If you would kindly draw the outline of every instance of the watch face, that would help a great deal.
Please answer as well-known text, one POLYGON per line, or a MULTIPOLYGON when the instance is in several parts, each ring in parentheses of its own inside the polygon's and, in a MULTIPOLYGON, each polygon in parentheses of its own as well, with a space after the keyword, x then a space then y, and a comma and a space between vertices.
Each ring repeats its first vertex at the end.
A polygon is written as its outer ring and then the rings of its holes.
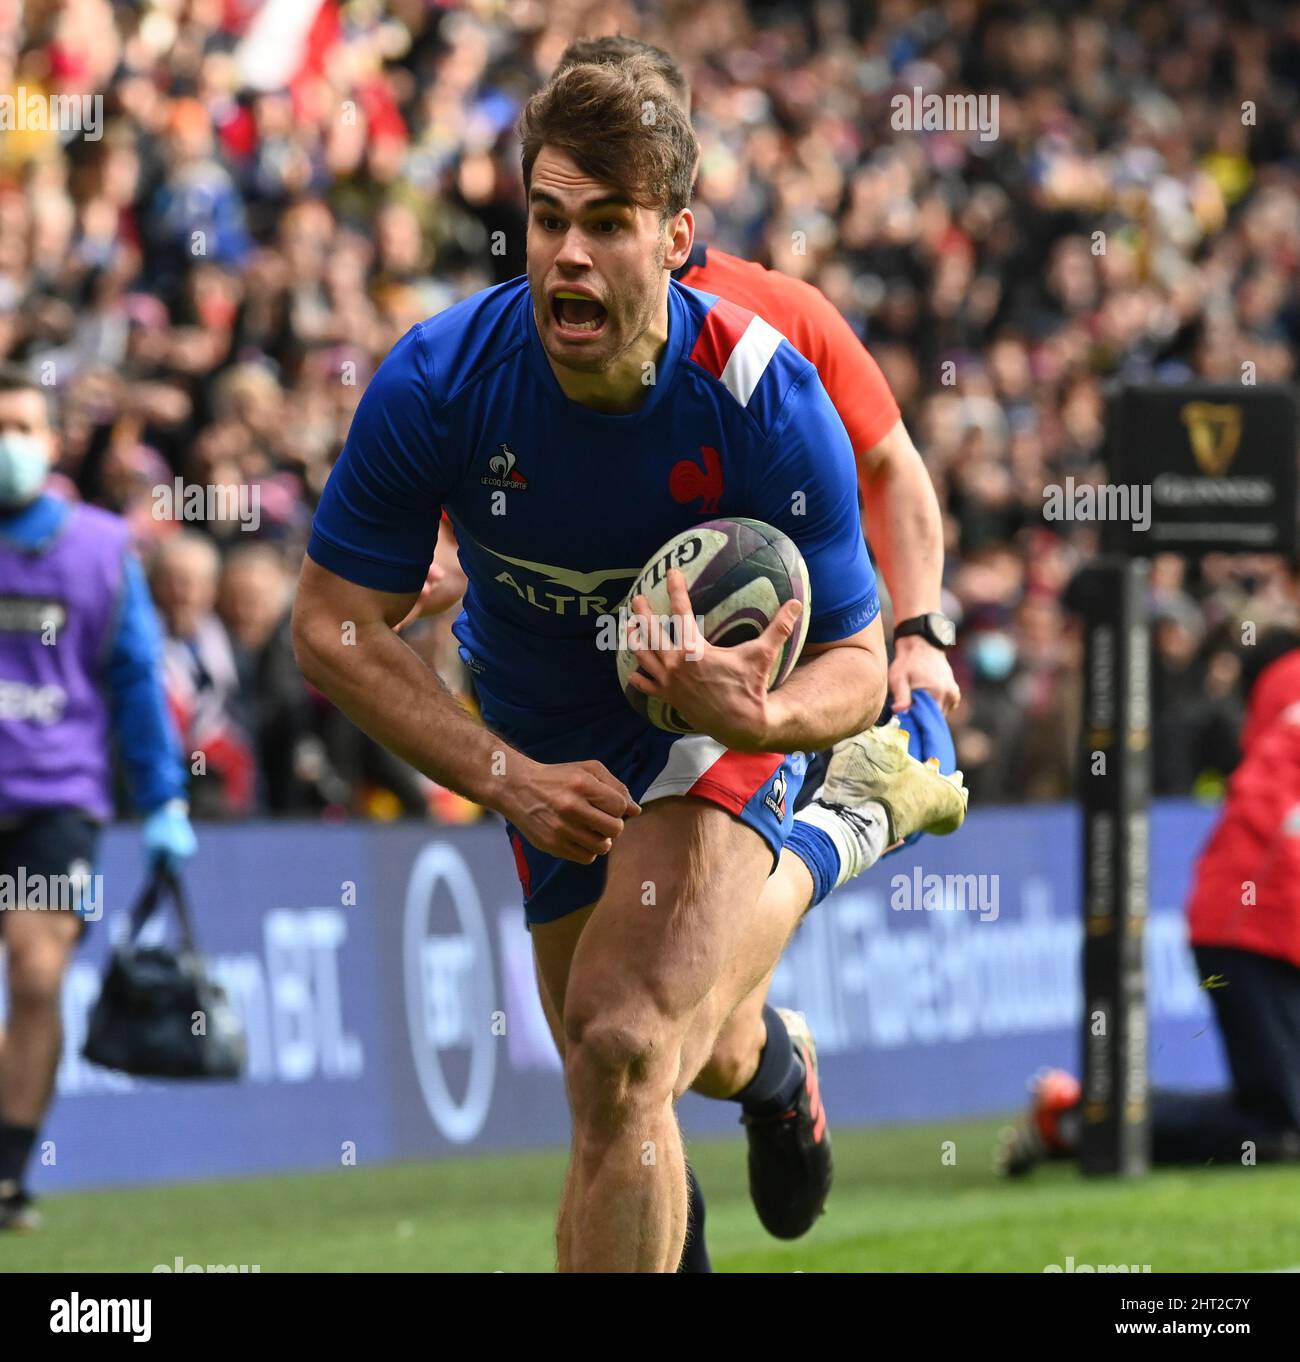
POLYGON ((942 614, 933 613, 928 616, 929 628, 942 647, 949 648, 955 644, 955 628, 952 621, 942 614))

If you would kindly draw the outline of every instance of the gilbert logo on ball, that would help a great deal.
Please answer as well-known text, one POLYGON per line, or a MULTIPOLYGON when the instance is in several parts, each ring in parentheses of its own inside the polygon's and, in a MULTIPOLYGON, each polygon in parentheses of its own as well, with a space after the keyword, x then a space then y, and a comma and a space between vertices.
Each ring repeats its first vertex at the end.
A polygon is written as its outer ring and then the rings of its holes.
MULTIPOLYGON (((619 607, 620 638, 638 642, 631 602, 638 595, 644 595, 655 619, 666 619, 674 614, 667 586, 668 571, 676 566, 685 576, 693 611, 705 640, 716 646, 734 646, 759 637, 785 602, 794 598, 804 606, 794 632, 775 659, 769 677, 769 690, 783 684, 796 664, 806 640, 811 608, 811 593, 806 564, 791 538, 769 524, 749 518, 718 518, 683 531, 659 549, 642 570, 619 607)), ((618 649, 617 666, 619 682, 629 703, 653 725, 668 732, 687 734, 696 731, 681 713, 665 702, 643 694, 628 682, 637 665, 635 652, 626 644, 618 649)))

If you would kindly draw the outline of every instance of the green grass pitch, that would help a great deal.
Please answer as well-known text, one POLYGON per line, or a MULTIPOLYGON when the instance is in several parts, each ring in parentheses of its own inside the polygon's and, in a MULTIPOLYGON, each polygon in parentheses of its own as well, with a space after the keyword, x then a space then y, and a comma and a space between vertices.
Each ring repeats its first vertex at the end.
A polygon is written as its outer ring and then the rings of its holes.
MULTIPOLYGON (((1300 1264, 1300 1167, 1162 1170, 1140 1181, 1084 1181, 1070 1165, 1049 1165, 1020 1183, 1000 1182, 990 1168, 998 1121, 859 1131, 834 1130, 837 1178, 827 1214, 804 1240, 783 1244, 764 1234, 747 1200, 743 1139, 696 1141, 690 1149, 708 1200, 708 1243, 719 1271, 1041 1271, 1049 1264, 1150 1264, 1152 1271, 1272 1270, 1300 1264), (944 1141, 955 1141, 956 1164, 942 1163, 944 1141)), ((149 1270, 162 1263, 258 1265, 261 1271, 550 1271, 552 1221, 565 1161, 560 1153, 530 1153, 399 1165, 53 1196, 41 1202, 47 1225, 40 1233, 0 1235, 0 1271, 149 1270)))

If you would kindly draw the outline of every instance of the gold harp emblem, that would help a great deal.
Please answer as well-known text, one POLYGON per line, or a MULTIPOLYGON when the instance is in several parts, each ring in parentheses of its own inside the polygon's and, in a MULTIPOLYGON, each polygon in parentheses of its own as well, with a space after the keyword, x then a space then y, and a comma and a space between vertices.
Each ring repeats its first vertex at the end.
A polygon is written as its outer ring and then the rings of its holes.
POLYGON ((1203 472, 1211 476, 1220 476, 1225 472, 1237 452, 1241 435, 1241 408, 1234 404, 1218 404, 1194 400, 1184 405, 1180 413, 1181 420, 1187 429, 1192 452, 1197 464, 1203 472))

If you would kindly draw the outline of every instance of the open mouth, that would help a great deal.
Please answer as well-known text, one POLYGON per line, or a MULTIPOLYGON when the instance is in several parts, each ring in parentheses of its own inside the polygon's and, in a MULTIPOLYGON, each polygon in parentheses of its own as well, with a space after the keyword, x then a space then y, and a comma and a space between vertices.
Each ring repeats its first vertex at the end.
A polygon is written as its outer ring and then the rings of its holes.
POLYGON ((551 311, 554 324, 562 334, 575 337, 581 336, 586 337, 597 335, 604 329, 607 319, 607 312, 604 306, 592 297, 567 290, 557 290, 551 297, 551 311))

